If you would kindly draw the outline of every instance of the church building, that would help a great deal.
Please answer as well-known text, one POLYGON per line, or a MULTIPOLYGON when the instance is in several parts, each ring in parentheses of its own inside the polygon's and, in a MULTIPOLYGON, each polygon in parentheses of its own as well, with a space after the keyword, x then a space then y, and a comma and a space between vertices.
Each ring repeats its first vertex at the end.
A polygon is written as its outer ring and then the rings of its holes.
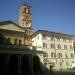
MULTIPOLYGON (((6 21, 0 22, 0 74, 3 73, 8 74, 6 75, 10 74, 9 75, 15 72, 15 73, 22 74, 33 72, 36 72, 40 70, 40 59, 38 55, 42 55, 43 54, 42 50, 41 52, 39 51, 35 51, 35 48, 32 47, 32 43, 31 36, 34 32, 32 29, 32 7, 26 3, 24 5, 23 3, 20 7, 19 12, 19 24, 17 24, 12 21, 6 21)), ((41 58, 43 57, 41 56, 40 56, 41 58)))

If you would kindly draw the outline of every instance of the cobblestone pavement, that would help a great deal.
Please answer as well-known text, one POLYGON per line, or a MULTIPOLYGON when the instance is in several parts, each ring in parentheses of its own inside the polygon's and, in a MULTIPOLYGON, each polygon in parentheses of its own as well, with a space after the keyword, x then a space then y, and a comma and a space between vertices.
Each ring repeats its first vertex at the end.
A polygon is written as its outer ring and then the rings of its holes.
POLYGON ((42 72, 31 74, 34 75, 75 75, 75 71, 64 71, 62 72, 51 72, 53 73, 46 72, 42 72))

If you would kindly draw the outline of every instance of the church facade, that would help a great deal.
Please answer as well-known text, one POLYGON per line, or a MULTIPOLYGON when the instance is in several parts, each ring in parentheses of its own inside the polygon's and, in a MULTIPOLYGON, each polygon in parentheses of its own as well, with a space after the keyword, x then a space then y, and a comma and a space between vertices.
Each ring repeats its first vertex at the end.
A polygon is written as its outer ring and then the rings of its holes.
POLYGON ((43 52, 41 51, 42 52, 38 51, 35 51, 35 48, 32 47, 31 36, 33 34, 32 25, 32 7, 27 4, 22 4, 20 8, 19 15, 19 25, 11 21, 6 21, 0 22, 0 74, 4 73, 8 75, 9 73, 9 75, 15 72, 16 73, 23 74, 32 72, 36 72, 40 70, 40 59, 38 55, 41 54, 42 56, 43 52))

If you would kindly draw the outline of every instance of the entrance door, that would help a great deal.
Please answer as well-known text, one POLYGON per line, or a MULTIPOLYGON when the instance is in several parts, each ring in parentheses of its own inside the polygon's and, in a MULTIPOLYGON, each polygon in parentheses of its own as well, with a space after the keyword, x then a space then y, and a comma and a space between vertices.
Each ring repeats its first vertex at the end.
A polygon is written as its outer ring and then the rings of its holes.
POLYGON ((13 74, 14 75, 14 73, 17 73, 18 71, 18 57, 16 55, 12 55, 11 57, 10 55, 9 62, 9 72, 13 74))
POLYGON ((22 74, 23 73, 24 74, 30 72, 29 61, 29 57, 26 55, 24 55, 21 60, 22 65, 21 63, 22 74))
POLYGON ((34 56, 33 59, 33 71, 36 72, 40 71, 41 69, 40 62, 40 58, 38 56, 34 56))
POLYGON ((5 56, 2 54, 0 54, 0 75, 5 73, 5 63, 6 65, 5 60, 5 56))

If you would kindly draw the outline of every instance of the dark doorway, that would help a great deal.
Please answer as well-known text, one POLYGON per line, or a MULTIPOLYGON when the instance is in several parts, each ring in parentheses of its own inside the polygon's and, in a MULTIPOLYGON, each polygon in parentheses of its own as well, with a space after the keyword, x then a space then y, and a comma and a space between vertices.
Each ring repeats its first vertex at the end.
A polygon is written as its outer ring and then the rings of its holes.
POLYGON ((21 67, 22 71, 23 74, 28 73, 30 72, 29 61, 29 57, 26 55, 23 56, 21 61, 22 61, 21 67))
POLYGON ((12 73, 12 75, 15 75, 13 74, 18 72, 18 57, 16 55, 12 55, 11 57, 10 55, 9 62, 9 73, 12 73))
POLYGON ((40 60, 41 59, 37 56, 34 56, 33 59, 33 71, 36 72, 41 71, 40 60))
POLYGON ((5 56, 2 54, 0 54, 0 75, 5 73, 5 56))

